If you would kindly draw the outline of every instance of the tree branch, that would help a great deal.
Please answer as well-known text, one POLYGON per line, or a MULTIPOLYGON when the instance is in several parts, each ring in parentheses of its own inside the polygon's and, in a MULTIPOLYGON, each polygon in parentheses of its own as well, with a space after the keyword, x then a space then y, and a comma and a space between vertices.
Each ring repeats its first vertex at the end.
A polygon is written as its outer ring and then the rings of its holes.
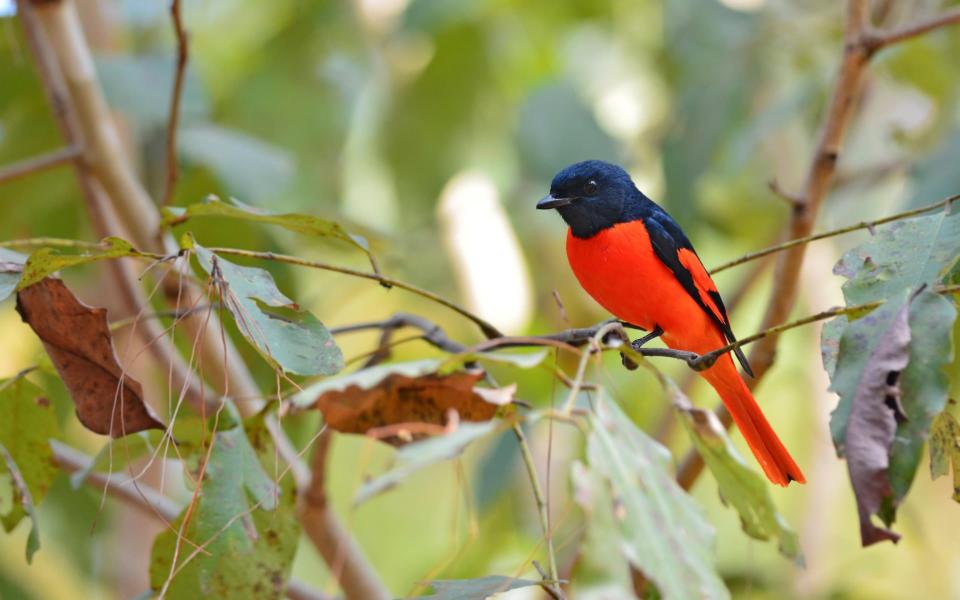
POLYGON ((862 222, 829 231, 790 240, 786 242, 744 255, 738 258, 715 267, 708 271, 711 275, 742 264, 798 246, 806 244, 810 242, 828 238, 863 229, 872 230, 877 226, 915 216, 938 209, 945 208, 960 198, 960 193, 936 203, 910 210, 867 222, 862 222))
POLYGON ((80 150, 74 146, 69 146, 64 148, 13 163, 0 169, 0 182, 10 181, 37 172, 45 170, 73 161, 80 156, 80 150))
MULTIPOLYGON (((112 235, 130 239, 129 229, 120 222, 96 176, 84 158, 83 142, 84 136, 75 111, 71 107, 71 96, 65 85, 58 57, 38 14, 44 10, 55 10, 52 6, 38 11, 32 1, 20 1, 18 5, 18 13, 44 89, 61 133, 68 145, 80 149, 82 158, 73 162, 82 197, 94 230, 101 238, 112 235)), ((206 396, 188 367, 155 323, 146 323, 138 329, 142 341, 149 346, 151 353, 159 364, 170 365, 176 387, 187 390, 187 399, 196 406, 202 404, 206 396)), ((134 316, 148 303, 128 261, 109 261, 110 274, 117 286, 118 294, 125 316, 134 316)))
POLYGON ((938 15, 903 26, 886 31, 871 31, 866 34, 864 42, 872 53, 885 47, 911 39, 943 27, 960 23, 960 7, 956 7, 938 15))
MULTIPOLYGON (((79 179, 96 230, 130 239, 143 250, 176 255, 178 248, 171 235, 159 233, 160 215, 127 160, 97 78, 91 53, 86 41, 72 0, 28 0, 20 2, 20 11, 44 84, 65 137, 71 145, 82 139, 82 159, 78 161, 79 179)), ((222 327, 216 314, 184 320, 188 335, 200 340, 199 359, 213 382, 223 382, 223 392, 238 396, 237 407, 243 416, 255 413, 262 407, 260 391, 232 342, 220 334, 222 327)), ((203 383, 176 351, 154 322, 143 323, 141 330, 164 364, 169 364, 176 381, 182 381, 192 392, 189 397, 196 403, 205 397, 203 383)), ((330 531, 321 539, 339 552, 346 569, 361 569, 365 562, 355 544, 333 515, 327 512, 325 523, 330 531)), ((307 484, 309 474, 275 417, 269 416, 266 423, 280 454, 292 468, 299 490, 307 484)), ((116 266, 115 278, 132 315, 147 305, 137 278, 127 261, 109 261, 116 266)), ((181 288, 176 275, 166 278, 168 298, 179 299, 188 306, 200 303, 200 292, 189 281, 181 288)), ((381 587, 374 572, 365 574, 373 578, 367 585, 381 587)))
POLYGON ((230 248, 215 247, 207 249, 216 254, 238 256, 268 260, 312 268, 345 274, 378 282, 382 285, 403 289, 451 309, 476 324, 488 339, 504 337, 497 328, 477 315, 449 300, 433 292, 391 277, 323 262, 304 259, 298 257, 270 252, 263 252, 230 248))
MULTIPOLYGON (((790 240, 810 236, 823 201, 829 191, 846 133, 861 98, 863 82, 871 52, 862 40, 869 27, 869 5, 867 0, 848 0, 841 64, 802 191, 795 206, 785 237, 790 240)), ((761 327, 764 331, 771 330, 786 321, 796 301, 800 271, 805 255, 806 244, 799 244, 789 248, 779 255, 775 268, 771 297, 761 327)), ((765 337, 752 349, 749 359, 756 377, 748 381, 748 385, 755 387, 772 365, 775 357, 778 335, 774 334, 765 337)), ((691 450, 684 459, 678 472, 678 482, 688 490, 702 471, 704 464, 702 458, 695 450, 691 450)), ((721 404, 715 411, 725 427, 730 428, 733 419, 721 404)))
POLYGON ((172 0, 170 7, 171 18, 175 33, 177 45, 177 57, 175 67, 174 85, 172 89, 166 137, 166 175, 163 194, 160 205, 165 207, 172 202, 178 171, 176 140, 182 94, 189 51, 187 35, 183 25, 180 0, 172 0))
POLYGON ((327 456, 332 438, 332 430, 326 429, 320 435, 315 445, 312 467, 312 478, 308 486, 300 491, 299 515, 304 531, 319 551, 343 590, 347 600, 389 600, 392 596, 381 582, 360 549, 335 517, 327 498, 325 485, 327 456))

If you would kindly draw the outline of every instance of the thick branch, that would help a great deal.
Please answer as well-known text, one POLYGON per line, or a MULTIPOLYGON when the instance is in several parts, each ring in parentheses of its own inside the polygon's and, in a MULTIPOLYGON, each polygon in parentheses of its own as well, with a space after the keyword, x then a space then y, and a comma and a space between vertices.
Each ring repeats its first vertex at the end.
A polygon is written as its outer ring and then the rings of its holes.
MULTIPOLYGON (((31 0, 20 4, 24 18, 45 85, 68 142, 82 139, 81 186, 87 191, 91 216, 97 229, 132 240, 143 250, 176 254, 177 247, 171 235, 159 235, 160 214, 136 176, 124 153, 97 78, 91 53, 85 40, 73 0, 49 2, 31 0)), ((261 393, 232 342, 220 334, 223 328, 214 314, 185 319, 188 335, 200 338, 199 359, 213 382, 223 382, 223 392, 244 399, 236 403, 242 415, 254 414, 262 407, 261 393)), ((191 389, 200 390, 193 398, 203 398, 203 384, 161 332, 159 336, 150 335, 151 347, 161 348, 176 378, 188 383, 191 389)), ((306 485, 309 474, 275 418, 271 415, 266 422, 280 453, 291 466, 299 489, 306 485)), ((135 315, 147 304, 128 261, 110 261, 127 270, 117 273, 117 281, 135 315)), ((188 282, 181 289, 175 275, 167 278, 169 296, 188 306, 200 303, 199 291, 188 282)), ((328 543, 337 548, 355 548, 355 544, 329 511, 326 516, 328 543)), ((341 557, 349 569, 362 568, 351 563, 362 554, 344 551, 341 557)), ((374 572, 368 571, 372 581, 366 585, 380 585, 374 572)), ((144 323, 144 330, 156 323, 144 323)))
POLYGON ((326 463, 333 432, 328 429, 321 433, 315 445, 312 469, 312 479, 309 486, 301 490, 299 512, 304 531, 319 551, 340 585, 347 600, 389 600, 390 594, 380 581, 360 549, 335 517, 326 495, 326 463))
MULTIPOLYGON (((871 52, 862 41, 868 26, 869 6, 867 0, 848 0, 843 51, 840 68, 823 121, 817 144, 805 180, 786 233, 786 239, 804 238, 811 234, 821 205, 830 188, 841 148, 861 97, 863 82, 871 52)), ((780 254, 775 269, 771 298, 761 326, 762 330, 770 330, 786 321, 796 301, 799 276, 805 254, 806 244, 800 244, 792 247, 780 254)), ((749 359, 756 377, 747 383, 754 387, 774 363, 778 334, 764 337, 751 351, 749 359)), ((684 488, 689 488, 703 469, 703 460, 697 452, 691 451, 684 460, 677 477, 684 488)), ((730 415, 721 404, 717 409, 718 416, 727 428, 733 423, 730 415)))
MULTIPOLYGON (((75 111, 71 110, 71 98, 63 79, 58 58, 49 39, 49 34, 43 27, 32 2, 20 2, 19 13, 30 49, 34 57, 39 74, 62 136, 71 147, 82 148, 84 137, 75 111)), ((129 239, 129 229, 120 222, 96 176, 85 160, 73 162, 84 202, 94 230, 101 237, 113 235, 129 239)), ((195 406, 202 405, 205 394, 188 367, 175 350, 156 323, 144 323, 138 330, 141 340, 148 345, 152 354, 159 364, 171 366, 174 384, 179 389, 187 389, 187 399, 195 406)), ((129 261, 111 261, 108 267, 119 292, 118 297, 127 316, 137 315, 148 304, 129 261)))

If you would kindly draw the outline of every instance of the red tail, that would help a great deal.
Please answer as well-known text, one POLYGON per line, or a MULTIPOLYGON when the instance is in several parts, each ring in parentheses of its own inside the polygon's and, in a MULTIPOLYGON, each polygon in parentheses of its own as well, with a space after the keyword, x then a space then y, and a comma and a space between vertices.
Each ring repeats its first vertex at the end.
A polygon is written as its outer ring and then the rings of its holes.
POLYGON ((770 481, 781 486, 787 486, 791 480, 805 484, 805 477, 765 417, 737 370, 729 354, 725 354, 712 368, 700 373, 715 388, 732 417, 770 481))

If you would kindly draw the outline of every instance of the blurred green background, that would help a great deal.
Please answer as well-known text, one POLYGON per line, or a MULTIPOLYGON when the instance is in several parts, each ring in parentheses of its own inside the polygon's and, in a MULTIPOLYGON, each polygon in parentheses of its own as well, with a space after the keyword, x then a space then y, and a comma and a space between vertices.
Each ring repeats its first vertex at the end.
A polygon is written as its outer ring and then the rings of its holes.
MULTIPOLYGON (((841 50, 842 2, 769 0, 342 0, 334 2, 208 0, 183 3, 191 47, 178 149, 182 167, 175 203, 193 204, 212 192, 273 210, 305 212, 335 218, 370 237, 387 273, 462 301, 511 334, 540 333, 597 322, 608 316, 578 288, 565 262, 561 219, 532 210, 555 171, 576 160, 599 158, 624 164, 644 191, 675 215, 709 267, 774 242, 789 216, 788 204, 768 190, 768 181, 795 191, 801 184, 841 50)), ((758 399, 807 474, 809 485, 773 490, 775 501, 800 534, 807 566, 800 569, 778 555, 775 547, 743 536, 735 512, 721 505, 712 476, 703 476, 694 491, 718 530, 716 549, 721 571, 738 598, 960 597, 960 518, 947 478, 932 483, 923 467, 897 522, 903 541, 860 549, 854 498, 828 436, 827 419, 836 401, 820 363, 818 325, 784 334, 776 366, 759 387, 758 399)), ((541 553, 539 522, 512 436, 471 449, 461 461, 431 468, 358 509, 349 502, 365 475, 381 471, 392 451, 364 439, 340 435, 334 448, 332 496, 345 521, 394 593, 402 595, 424 578, 530 573, 525 563, 541 553)), ((866 92, 840 161, 836 187, 823 208, 819 230, 934 202, 960 190, 960 28, 942 30, 883 52, 870 69, 866 92)), ((27 524, 0 539, 0 598, 127 598, 146 590, 146 562, 157 525, 87 489, 74 491, 62 476, 40 510, 43 547, 29 568, 21 560, 27 524)), ((158 0, 80 0, 78 5, 101 78, 132 159, 155 198, 162 194, 166 122, 175 48, 165 2, 158 0)), ((457 315, 402 292, 333 274, 270 266, 281 288, 331 326, 384 317, 400 310, 426 315, 464 342, 478 341, 477 332, 457 315)), ((16 17, 0 18, 0 165, 62 146, 16 17)), ((0 239, 51 236, 92 239, 73 172, 62 168, 0 185, 0 239)), ((564 427, 541 424, 529 431, 541 466, 553 441, 550 492, 560 563, 570 562, 583 523, 569 488, 569 459, 582 455, 582 438, 564 427)), ((187 226, 202 243, 278 251, 361 267, 364 259, 348 249, 248 224, 197 220, 187 226)), ((665 400, 651 375, 624 371, 613 356, 597 376, 646 431, 674 431, 665 400)), ((811 245, 802 279, 798 316, 843 303, 831 265, 865 233, 811 245)), ((43 349, 7 301, 0 305, 0 377, 36 363, 43 349)), ((741 337, 757 330, 769 291, 769 268, 762 272, 733 310, 734 329, 741 337)), ((908 0, 874 3, 878 22, 898 25, 950 3, 908 0)), ((539 407, 564 394, 543 372, 519 372, 519 397, 539 407)), ((293 576, 333 592, 336 587, 310 543, 298 550, 293 576)), ((102 266, 68 275, 86 303, 110 306, 102 266)), ((56 398, 67 437, 93 454, 105 441, 79 427, 66 398, 56 398)), ((753 269, 746 265, 717 276, 720 291, 731 297, 753 269)), ((586 577, 577 582, 578 598, 614 598, 618 592, 586 577)), ((348 359, 373 349, 375 334, 338 339, 348 359)), ((318 421, 304 416, 287 424, 303 442, 318 421)), ((267 390, 272 372, 244 346, 245 355, 267 390)), ((435 351, 417 342, 397 349, 401 359, 429 355, 435 351)), ((691 393, 698 404, 713 406, 714 392, 698 382, 691 393)), ((665 361, 657 364, 679 381, 687 378, 686 367, 665 361)), ((678 458, 688 448, 684 435, 669 438, 678 458)))

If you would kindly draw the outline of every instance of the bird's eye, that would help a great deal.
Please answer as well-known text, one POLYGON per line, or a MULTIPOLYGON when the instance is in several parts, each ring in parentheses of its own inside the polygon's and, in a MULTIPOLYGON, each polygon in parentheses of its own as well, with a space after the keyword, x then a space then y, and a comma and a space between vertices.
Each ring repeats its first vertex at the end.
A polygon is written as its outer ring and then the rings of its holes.
POLYGON ((596 180, 588 180, 584 186, 584 193, 587 195, 593 195, 597 192, 598 186, 596 180))

